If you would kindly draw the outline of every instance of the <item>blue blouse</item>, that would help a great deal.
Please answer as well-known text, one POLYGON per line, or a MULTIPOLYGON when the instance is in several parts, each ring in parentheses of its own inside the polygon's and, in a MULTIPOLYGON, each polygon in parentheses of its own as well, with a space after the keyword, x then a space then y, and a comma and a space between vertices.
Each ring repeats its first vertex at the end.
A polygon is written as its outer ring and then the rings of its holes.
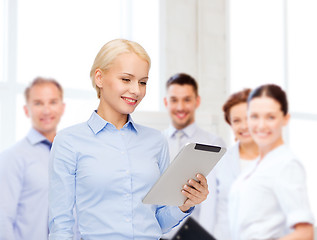
POLYGON ((130 116, 122 129, 118 130, 115 126, 101 118, 97 113, 93 112, 91 118, 86 122, 66 129, 59 132, 54 141, 50 158, 49 218, 50 240, 60 240, 73 239, 72 227, 74 223, 72 208, 76 205, 79 230, 83 239, 96 240, 106 239, 117 240, 133 239, 144 240, 150 240, 159 239, 162 234, 168 231, 186 217, 190 213, 184 213, 177 207, 160 206, 143 204, 142 199, 165 170, 169 163, 169 155, 167 142, 159 131, 136 124, 132 120, 130 116))

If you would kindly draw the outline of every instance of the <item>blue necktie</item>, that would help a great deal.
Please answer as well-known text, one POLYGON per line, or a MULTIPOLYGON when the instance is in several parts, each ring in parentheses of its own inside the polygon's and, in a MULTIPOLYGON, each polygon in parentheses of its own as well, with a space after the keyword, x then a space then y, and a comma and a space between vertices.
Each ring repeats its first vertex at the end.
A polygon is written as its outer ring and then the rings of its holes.
POLYGON ((49 147, 50 150, 52 146, 52 143, 51 142, 47 140, 43 140, 42 143, 47 146, 49 147))

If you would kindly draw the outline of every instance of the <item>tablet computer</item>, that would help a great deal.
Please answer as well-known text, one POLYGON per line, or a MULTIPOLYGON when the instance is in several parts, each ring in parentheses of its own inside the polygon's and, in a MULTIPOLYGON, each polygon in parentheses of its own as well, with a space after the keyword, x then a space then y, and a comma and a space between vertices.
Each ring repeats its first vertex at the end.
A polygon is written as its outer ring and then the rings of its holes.
POLYGON ((197 180, 196 175, 198 173, 207 176, 227 150, 223 147, 194 143, 190 143, 185 145, 162 175, 149 191, 143 200, 143 203, 148 204, 163 205, 182 206, 186 199, 186 197, 180 192, 189 179, 197 180))

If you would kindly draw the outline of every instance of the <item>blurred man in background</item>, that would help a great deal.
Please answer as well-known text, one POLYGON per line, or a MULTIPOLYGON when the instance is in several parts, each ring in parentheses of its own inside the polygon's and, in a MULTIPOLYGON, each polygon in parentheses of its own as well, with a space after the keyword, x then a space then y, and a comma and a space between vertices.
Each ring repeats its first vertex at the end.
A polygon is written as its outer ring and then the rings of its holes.
MULTIPOLYGON (((213 145, 224 147, 225 145, 224 141, 219 137, 200 128, 198 126, 195 122, 195 113, 200 104, 201 99, 198 93, 198 85, 195 79, 189 75, 184 73, 178 73, 169 78, 166 84, 166 89, 167 93, 164 99, 164 103, 169 113, 171 119, 171 123, 168 129, 164 130, 163 134, 165 135, 169 143, 170 159, 172 161, 184 145, 191 142, 213 145)), ((206 201, 211 206, 207 209, 210 209, 210 215, 215 214, 216 200, 216 177, 210 175, 215 175, 213 171, 209 175, 209 180, 208 184, 210 193, 206 201)), ((204 218, 200 211, 200 206, 197 205, 191 216, 203 226, 213 226, 213 222, 210 222, 210 216, 208 224, 204 222, 204 218)), ((179 226, 163 236, 162 239, 171 239, 180 228, 179 226)))
POLYGON ((26 103, 24 109, 25 114, 31 121, 32 126, 26 137, 11 147, 0 154, 0 187, 1 191, 0 204, 0 240, 43 240, 48 239, 48 164, 51 145, 56 134, 58 124, 64 112, 65 105, 63 101, 63 90, 60 84, 56 80, 37 77, 24 91, 26 103))

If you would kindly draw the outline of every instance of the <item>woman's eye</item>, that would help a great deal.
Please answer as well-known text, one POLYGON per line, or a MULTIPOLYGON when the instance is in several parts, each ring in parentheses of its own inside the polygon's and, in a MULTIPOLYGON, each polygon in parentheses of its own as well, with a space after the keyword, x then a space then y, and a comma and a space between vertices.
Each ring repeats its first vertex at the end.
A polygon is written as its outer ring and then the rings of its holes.
POLYGON ((130 80, 131 79, 123 78, 122 77, 122 81, 129 82, 130 80))
POLYGON ((140 82, 141 85, 147 85, 147 82, 142 82, 144 81, 140 82))

